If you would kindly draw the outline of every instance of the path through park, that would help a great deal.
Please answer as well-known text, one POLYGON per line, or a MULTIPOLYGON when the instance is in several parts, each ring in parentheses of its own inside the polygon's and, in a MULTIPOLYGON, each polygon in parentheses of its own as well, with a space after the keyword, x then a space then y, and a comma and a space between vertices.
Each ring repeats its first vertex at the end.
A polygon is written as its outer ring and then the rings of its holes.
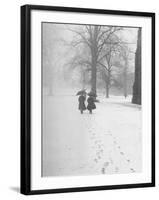
POLYGON ((93 111, 92 115, 86 110, 82 116, 78 109, 78 97, 73 95, 56 95, 54 96, 44 96, 43 101, 43 132, 42 136, 43 140, 43 149, 42 154, 43 162, 42 166, 43 176, 93 175, 98 174, 130 173, 140 172, 142 169, 142 151, 141 116, 141 109, 140 105, 130 104, 131 98, 124 99, 124 97, 117 97, 113 96, 108 99, 99 96, 100 103, 96 103, 97 109, 93 111))

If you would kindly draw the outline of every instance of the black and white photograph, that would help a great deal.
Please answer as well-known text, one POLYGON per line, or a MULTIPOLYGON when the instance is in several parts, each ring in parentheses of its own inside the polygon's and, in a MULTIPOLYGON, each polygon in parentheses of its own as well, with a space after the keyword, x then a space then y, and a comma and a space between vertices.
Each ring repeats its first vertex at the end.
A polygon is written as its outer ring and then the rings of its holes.
POLYGON ((21 116, 21 193, 26 194, 36 194, 83 191, 146 187, 153 187, 155 183, 155 86, 155 17, 154 13, 91 9, 83 8, 55 7, 45 6, 26 5, 21 7, 21 116))
POLYGON ((141 62, 141 45, 142 29, 139 27, 127 27, 75 24, 63 24, 42 22, 42 110, 42 172, 42 176, 67 176, 105 174, 132 173, 138 173, 142 171, 142 122, 141 75, 142 71, 141 62))

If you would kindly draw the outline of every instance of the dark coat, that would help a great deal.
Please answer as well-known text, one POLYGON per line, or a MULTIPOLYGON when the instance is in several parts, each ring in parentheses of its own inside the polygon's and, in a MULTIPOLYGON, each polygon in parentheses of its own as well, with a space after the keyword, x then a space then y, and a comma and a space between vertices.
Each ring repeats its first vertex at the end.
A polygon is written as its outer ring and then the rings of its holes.
POLYGON ((85 96, 81 95, 80 95, 78 99, 79 103, 79 110, 86 110, 85 101, 86 100, 85 96))
POLYGON ((97 109, 96 108, 96 106, 94 102, 94 98, 90 96, 87 100, 88 103, 87 108, 89 110, 97 109))

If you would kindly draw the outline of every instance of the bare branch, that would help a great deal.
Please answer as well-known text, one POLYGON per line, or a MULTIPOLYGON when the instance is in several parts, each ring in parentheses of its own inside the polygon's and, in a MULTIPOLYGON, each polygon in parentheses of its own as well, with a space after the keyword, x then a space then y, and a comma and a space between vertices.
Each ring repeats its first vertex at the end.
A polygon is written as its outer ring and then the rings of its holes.
POLYGON ((101 34, 99 34, 98 39, 98 41, 102 38, 104 34, 109 33, 107 32, 111 31, 112 27, 109 27, 109 29, 104 31, 105 30, 101 31, 101 34))
POLYGON ((67 29, 70 30, 70 31, 75 33, 80 36, 83 40, 83 42, 84 42, 89 46, 91 47, 91 45, 89 41, 85 36, 83 36, 85 35, 80 32, 69 28, 67 29))
POLYGON ((108 68, 107 66, 100 62, 98 62, 99 65, 108 71, 111 72, 109 71, 110 67, 108 68))
MULTIPOLYGON (((120 28, 115 27, 114 30, 110 31, 108 35, 107 34, 106 39, 105 37, 103 41, 98 47, 98 52, 100 53, 102 50, 105 44, 107 44, 108 41, 107 41, 110 37, 112 35, 116 32, 120 30, 122 30, 122 28, 118 27, 120 28)), ((111 44, 112 44, 112 43, 111 42, 111 44)))

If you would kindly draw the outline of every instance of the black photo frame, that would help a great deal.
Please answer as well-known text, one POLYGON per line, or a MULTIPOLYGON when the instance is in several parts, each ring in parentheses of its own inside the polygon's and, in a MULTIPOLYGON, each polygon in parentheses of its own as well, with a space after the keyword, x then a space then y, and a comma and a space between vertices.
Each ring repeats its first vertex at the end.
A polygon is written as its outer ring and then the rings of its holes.
POLYGON ((143 12, 125 11, 109 10, 105 10, 82 8, 60 7, 37 5, 25 5, 21 7, 21 187, 21 193, 26 195, 54 193, 73 192, 89 191, 98 190, 121 189, 133 188, 148 187, 155 187, 155 13, 143 12), (32 189, 32 179, 33 173, 31 169, 31 164, 32 162, 31 157, 33 145, 31 145, 31 136, 32 134, 31 129, 32 125, 31 121, 32 115, 31 92, 32 84, 31 74, 32 64, 32 56, 31 47, 33 40, 31 37, 32 25, 32 11, 45 11, 52 12, 75 13, 82 13, 94 15, 108 15, 128 17, 135 17, 139 18, 142 17, 147 19, 148 17, 151 21, 151 55, 149 55, 151 58, 151 115, 151 172, 151 180, 148 182, 135 183, 106 185, 101 184, 97 186, 95 182, 93 186, 88 186, 55 188, 43 189, 32 189))

